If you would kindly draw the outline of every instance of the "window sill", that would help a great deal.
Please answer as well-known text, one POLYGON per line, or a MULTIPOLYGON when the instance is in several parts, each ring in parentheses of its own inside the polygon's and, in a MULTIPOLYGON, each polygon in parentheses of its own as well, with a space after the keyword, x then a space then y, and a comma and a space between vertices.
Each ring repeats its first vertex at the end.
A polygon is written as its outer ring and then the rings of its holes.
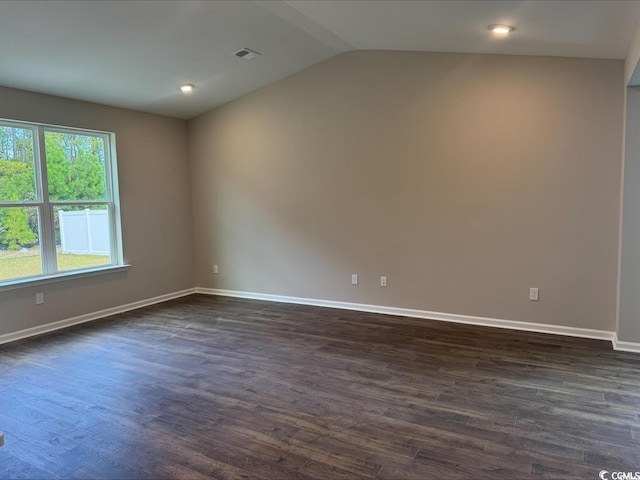
POLYGON ((112 265, 103 267, 65 272, 61 272, 51 275, 13 280, 6 282, 0 282, 0 292, 22 288, 34 287, 46 284, 83 278, 101 275, 112 274, 129 270, 130 265, 125 264, 123 265, 112 265))

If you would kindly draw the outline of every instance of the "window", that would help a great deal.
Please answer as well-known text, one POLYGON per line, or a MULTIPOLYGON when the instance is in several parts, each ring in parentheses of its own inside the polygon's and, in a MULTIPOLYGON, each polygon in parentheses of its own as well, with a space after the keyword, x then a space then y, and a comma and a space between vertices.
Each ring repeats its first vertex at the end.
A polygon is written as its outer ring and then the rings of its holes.
POLYGON ((59 276, 72 272, 84 272, 122 265, 115 154, 114 150, 115 140, 113 134, 36 124, 0 120, 0 286, 59 276))

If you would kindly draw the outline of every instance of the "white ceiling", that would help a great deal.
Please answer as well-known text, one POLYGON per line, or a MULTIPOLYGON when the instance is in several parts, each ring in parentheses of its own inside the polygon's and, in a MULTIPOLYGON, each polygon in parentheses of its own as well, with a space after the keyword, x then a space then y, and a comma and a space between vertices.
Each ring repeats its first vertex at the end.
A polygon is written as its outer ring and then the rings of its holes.
POLYGON ((221 1, 27 1, 0 0, 0 85, 74 98, 183 118, 189 118, 342 52, 358 49, 380 49, 566 56, 623 59, 640 16, 640 1, 453 1, 367 1, 363 0, 221 1), (505 23, 515 26, 516 30, 509 38, 496 39, 485 28, 491 23, 505 23), (249 62, 235 57, 231 53, 245 46, 263 54, 249 62), (197 91, 184 96, 176 89, 180 83, 194 83, 197 91))

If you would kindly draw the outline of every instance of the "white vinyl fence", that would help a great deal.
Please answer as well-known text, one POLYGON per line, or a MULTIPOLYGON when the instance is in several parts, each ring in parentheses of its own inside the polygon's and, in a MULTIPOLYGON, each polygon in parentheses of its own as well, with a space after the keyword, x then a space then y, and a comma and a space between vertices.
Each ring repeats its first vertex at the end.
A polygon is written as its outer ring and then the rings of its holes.
POLYGON ((109 227, 108 210, 92 210, 86 209, 82 211, 65 211, 59 210, 59 222, 62 253, 104 255, 110 255, 110 246, 109 227))

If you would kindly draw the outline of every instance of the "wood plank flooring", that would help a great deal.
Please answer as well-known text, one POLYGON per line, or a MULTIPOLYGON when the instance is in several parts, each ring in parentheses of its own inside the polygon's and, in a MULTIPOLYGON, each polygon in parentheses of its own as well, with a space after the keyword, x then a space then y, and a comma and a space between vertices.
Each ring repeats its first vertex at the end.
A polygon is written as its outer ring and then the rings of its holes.
POLYGON ((600 470, 640 472, 640 355, 615 352, 604 342, 330 309, 204 296, 192 296, 0 348, 0 430, 5 432, 5 446, 0 449, 0 478, 221 479, 490 479, 565 478, 597 479, 600 470))

